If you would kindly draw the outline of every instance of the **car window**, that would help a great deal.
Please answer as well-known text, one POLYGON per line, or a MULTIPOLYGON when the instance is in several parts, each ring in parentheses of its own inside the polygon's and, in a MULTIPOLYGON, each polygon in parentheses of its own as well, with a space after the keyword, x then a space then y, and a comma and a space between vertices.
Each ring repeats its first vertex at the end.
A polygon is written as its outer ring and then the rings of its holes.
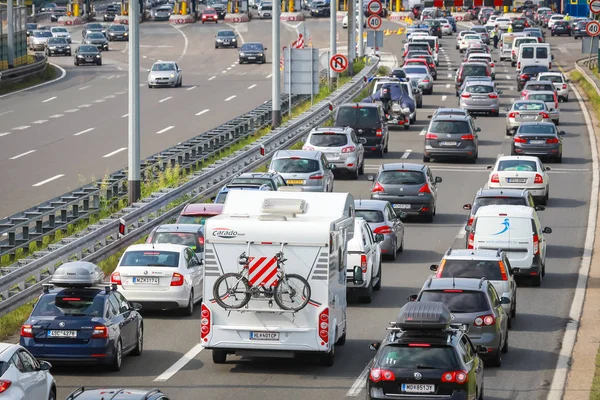
POLYGON ((263 47, 262 44, 254 43, 246 43, 241 47, 241 51, 263 51, 263 47))
POLYGON ((441 291, 433 290, 422 291, 418 301, 431 302, 442 302, 454 313, 467 313, 484 312, 489 310, 489 305, 485 293, 480 291, 465 291, 452 289, 448 291, 440 290, 441 291))
POLYGON ((497 197, 480 197, 476 198, 472 206, 471 214, 475 215, 480 207, 490 205, 517 205, 528 206, 527 201, 522 197, 513 197, 499 196, 497 197))
POLYGON ((415 370, 423 367, 423 366, 435 369, 452 370, 458 366, 458 359, 454 348, 447 346, 436 346, 420 347, 404 345, 395 345, 391 344, 384 347, 378 356, 378 362, 382 368, 386 368, 392 367, 415 370))
POLYGON ((98 290, 90 291, 84 291, 73 293, 60 292, 55 294, 47 294, 42 296, 37 303, 32 313, 32 316, 80 316, 101 317, 104 313, 104 298, 97 295, 98 290))
POLYGON ((552 94, 544 94, 536 93, 532 93, 530 94, 529 94, 528 98, 532 100, 538 100, 546 102, 554 102, 554 95, 552 94))
POLYGON ((39 363, 35 360, 31 354, 24 350, 19 350, 19 355, 22 361, 24 370, 23 372, 35 372, 38 367, 39 363))
POLYGON ((319 161, 312 159, 304 159, 297 157, 299 158, 284 158, 273 160, 272 169, 277 172, 282 173, 307 173, 316 172, 320 170, 319 161))
POLYGON ((367 241, 370 245, 375 243, 375 239, 373 234, 372 231, 368 225, 364 227, 367 237, 367 241))
POLYGON ((518 134, 537 134, 552 135, 556 135, 556 129, 555 125, 551 124, 547 124, 540 125, 534 124, 528 125, 530 124, 522 124, 518 130, 518 134))
POLYGON ((468 121, 451 121, 435 120, 437 121, 432 121, 428 129, 429 133, 454 134, 459 134, 470 133, 470 129, 468 121))
POLYGON ((253 184, 268 185, 272 190, 276 190, 277 189, 275 184, 272 179, 268 178, 259 178, 241 177, 237 177, 239 178, 234 178, 231 182, 231 184, 253 184))
POLYGON ((487 74, 487 67, 483 65, 464 65, 462 71, 462 76, 470 75, 471 76, 486 76, 487 74))
POLYGON ((553 91, 555 90, 553 85, 552 84, 540 83, 532 82, 530 83, 528 82, 525 87, 526 90, 535 91, 545 91, 543 90, 553 91))
POLYGON ((12 364, 21 372, 25 372, 25 369, 22 361, 20 357, 19 356, 18 352, 15 352, 11 358, 10 361, 11 365, 12 364))
POLYGON ((563 77, 559 75, 540 75, 538 78, 538 80, 545 80, 550 81, 554 83, 563 83, 563 77))
POLYGON ((125 255, 119 265, 122 266, 138 266, 142 267, 151 266, 170 267, 177 268, 179 264, 179 253, 170 251, 151 250, 147 251, 139 250, 141 251, 132 251, 134 250, 125 252, 125 255))
POLYGON ((500 306, 501 305, 499 297, 493 285, 489 284, 488 287, 488 292, 490 299, 491 302, 494 308, 496 308, 500 306))
POLYGON ((465 92, 469 93, 480 94, 485 94, 491 93, 495 92, 493 86, 487 85, 470 85, 465 88, 465 92))
POLYGON ((111 293, 108 300, 109 300, 109 308, 111 313, 116 316, 120 314, 119 309, 120 311, 120 307, 119 302, 114 294, 115 293, 111 293))
POLYGON ((419 171, 405 171, 400 170, 396 171, 382 171, 378 177, 377 181, 382 184, 389 184, 412 185, 421 185, 426 182, 424 173, 419 171))
POLYGON ((475 356, 475 352, 472 344, 466 335, 463 335, 460 342, 465 350, 468 358, 468 361, 465 362, 470 362, 474 357, 475 356))
POLYGON ((547 108, 544 102, 515 102, 513 105, 513 110, 520 111, 537 111, 546 110, 547 108))
POLYGON ((521 57, 525 59, 533 59, 534 57, 534 48, 532 47, 526 47, 522 46, 521 49, 521 57))
POLYGON ((119 304, 119 311, 120 313, 124 313, 131 310, 129 303, 123 295, 119 292, 113 292, 119 304))
POLYGON ((391 221, 395 219, 397 219, 396 215, 394 211, 388 203, 385 208, 385 216, 387 221, 391 221))
POLYGON ((353 129, 351 132, 351 139, 353 143, 358 144, 359 144, 359 141, 353 129))
POLYGON ((548 71, 548 67, 544 66, 533 65, 529 66, 526 66, 524 67, 522 72, 531 74, 533 73, 546 72, 548 71))
POLYGON ((535 161, 522 160, 514 159, 508 160, 503 160, 498 163, 497 171, 537 171, 537 165, 535 161))
POLYGON ((446 259, 443 263, 438 274, 438 277, 445 278, 469 278, 478 279, 485 278, 492 281, 497 281, 502 280, 502 275, 498 261, 494 260, 468 260, 446 259))
POLYGON ((188 246, 194 248, 198 245, 197 235, 196 233, 182 232, 157 232, 152 238, 152 243, 178 244, 188 246))
POLYGON ((152 71, 174 71, 175 69, 175 64, 173 63, 157 63, 152 66, 152 71))
POLYGON ((384 222, 384 216, 382 212, 378 210, 373 210, 357 209, 356 212, 356 217, 359 217, 364 219, 369 223, 379 223, 384 222))
POLYGON ((326 133, 313 133, 310 137, 309 143, 315 146, 322 147, 340 147, 348 144, 348 139, 346 134, 326 133))

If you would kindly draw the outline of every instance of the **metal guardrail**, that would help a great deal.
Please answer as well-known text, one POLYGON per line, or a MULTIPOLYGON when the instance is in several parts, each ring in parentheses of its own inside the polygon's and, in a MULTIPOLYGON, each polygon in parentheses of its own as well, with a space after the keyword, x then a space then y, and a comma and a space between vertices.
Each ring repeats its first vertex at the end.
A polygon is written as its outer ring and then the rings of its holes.
POLYGON ((590 58, 586 57, 585 59, 579 60, 576 63, 584 66, 591 70, 596 69, 598 69, 598 56, 594 56, 590 58))
POLYGON ((47 59, 45 55, 41 54, 35 54, 36 61, 30 64, 20 66, 7 70, 0 72, 0 87, 6 83, 14 83, 31 76, 42 72, 46 69, 47 65, 47 59))
POLYGON ((582 65, 589 70, 593 70, 594 69, 598 70, 598 57, 596 56, 591 58, 587 57, 584 59, 577 60, 575 64, 576 69, 580 72, 583 76, 594 88, 600 96, 600 88, 598 84, 597 79, 592 78, 582 67, 582 65))
MULTIPOLYGON (((298 117, 273 131, 251 144, 229 156, 192 174, 186 183, 175 189, 164 189, 144 199, 93 225, 73 236, 49 246, 47 250, 36 252, 29 258, 20 260, 10 268, 5 268, 6 275, 0 277, 0 317, 37 297, 42 284, 46 282, 61 263, 76 259, 97 262, 137 241, 158 225, 175 217, 187 203, 209 196, 217 191, 239 173, 250 171, 263 164, 279 149, 288 148, 315 127, 327 120, 331 115, 328 104, 339 105, 352 99, 365 85, 364 77, 374 74, 378 65, 378 60, 367 66, 356 76, 338 91, 314 106, 298 117), (119 237, 119 219, 124 220, 128 231, 123 237, 119 237), (189 199, 175 206, 172 205, 182 198, 189 199), (265 150, 264 156, 259 153, 261 144, 265 150)), ((235 135, 230 132, 228 138, 235 139, 235 135)))

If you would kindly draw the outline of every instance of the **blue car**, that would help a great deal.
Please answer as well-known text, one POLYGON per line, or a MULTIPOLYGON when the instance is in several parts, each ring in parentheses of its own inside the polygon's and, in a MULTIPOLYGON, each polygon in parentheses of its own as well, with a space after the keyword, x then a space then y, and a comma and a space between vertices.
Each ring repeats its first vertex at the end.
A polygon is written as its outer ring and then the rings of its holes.
POLYGON ((451 16, 445 16, 447 17, 443 17, 449 22, 452 27, 454 33, 458 32, 457 31, 457 27, 455 18, 451 16))
POLYGON ((141 355, 143 348, 143 319, 139 312, 141 305, 127 301, 123 295, 113 286, 103 283, 104 273, 94 264, 78 261, 63 264, 56 270, 50 285, 44 285, 44 289, 29 317, 21 329, 20 344, 40 360, 50 361, 54 364, 103 365, 115 371, 120 371, 123 356, 127 354, 141 355))
POLYGON ((261 190, 272 191, 272 188, 268 184, 264 184, 256 183, 258 184, 248 183, 242 184, 232 184, 226 185, 220 190, 218 194, 214 199, 214 203, 219 204, 224 204, 228 194, 230 190, 254 190, 252 191, 261 190))

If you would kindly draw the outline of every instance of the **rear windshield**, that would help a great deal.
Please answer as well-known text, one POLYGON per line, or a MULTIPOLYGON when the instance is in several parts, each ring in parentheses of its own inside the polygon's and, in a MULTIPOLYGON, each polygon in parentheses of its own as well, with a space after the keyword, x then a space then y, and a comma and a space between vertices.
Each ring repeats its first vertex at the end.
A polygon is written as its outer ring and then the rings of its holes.
POLYGON ((465 90, 467 93, 484 94, 490 93, 494 92, 494 88, 492 86, 488 85, 470 85, 472 86, 467 86, 465 90))
POLYGON ((537 39, 533 38, 521 38, 523 39, 516 40, 514 44, 514 46, 515 48, 523 44, 528 43, 537 43, 537 39))
POLYGON ((463 76, 467 75, 474 76, 486 76, 487 74, 487 67, 483 65, 466 65, 463 67, 462 74, 463 76))
POLYGON ((205 223, 208 219, 212 217, 213 216, 199 215, 182 215, 178 218, 177 223, 180 224, 188 224, 205 225, 205 223))
POLYGON ((538 100, 546 102, 553 102, 554 100, 554 95, 552 94, 545 94, 531 93, 533 94, 529 94, 529 99, 534 100, 538 100))
POLYGON ((423 291, 418 301, 429 302, 442 302, 449 308, 452 313, 469 313, 484 312, 489 310, 489 305, 486 297, 484 293, 479 291, 428 291, 423 291))
POLYGON ((378 178, 378 182, 382 184, 389 184, 412 185, 425 184, 425 176, 423 172, 417 171, 382 171, 378 178))
POLYGON ((82 292, 84 293, 68 294, 57 293, 56 295, 48 294, 41 297, 35 307, 31 315, 39 317, 44 316, 81 316, 102 317, 104 309, 104 296, 96 296, 97 292, 82 292))
POLYGON ((504 160, 499 162, 497 171, 537 171, 537 166, 535 161, 521 160, 504 160))
POLYGON ((530 124, 522 124, 517 131, 521 134, 525 133, 526 134, 550 134, 555 135, 556 131, 555 125, 545 124, 540 125, 534 124, 528 125, 530 124))
POLYGON ((369 223, 379 223, 384 222, 384 217, 382 212, 378 210, 355 210, 355 213, 356 217, 360 217, 362 218, 369 223))
POLYGON ((407 74, 423 74, 423 75, 428 73, 426 67, 407 67, 403 69, 405 70, 407 74))
POLYGON ((315 172, 319 171, 320 167, 319 162, 313 159, 291 158, 283 158, 281 159, 277 159, 273 161, 272 168, 275 171, 281 173, 308 173, 315 172))
POLYGON ((371 126, 379 123, 378 109, 374 107, 341 107, 336 117, 335 126, 371 126))
POLYGON ((272 180, 268 179, 254 178, 236 178, 231 181, 231 184, 246 184, 263 185, 267 185, 273 190, 277 190, 277 188, 274 184, 272 180))
POLYGON ((563 83, 563 78, 559 75, 544 75, 542 80, 546 80, 555 83, 563 83))
POLYGON ((438 133, 455 134, 470 133, 470 126, 469 122, 465 121, 432 121, 428 129, 428 133, 438 133))
POLYGON ((536 83, 532 82, 532 83, 527 84, 525 88, 526 90, 537 91, 543 91, 545 90, 554 91, 554 87, 552 84, 540 83, 536 83))
POLYGON ((535 111, 545 110, 546 108, 545 103, 539 102, 517 102, 519 103, 514 103, 513 109, 519 111, 526 111, 530 110, 535 111))
POLYGON ((498 261, 464 260, 454 260, 450 259, 445 261, 442 271, 441 276, 443 278, 455 277, 456 278, 470 278, 479 279, 485 277, 487 280, 496 281, 502 280, 502 275, 498 261))
POLYGON ((194 250, 202 243, 200 243, 198 235, 194 233, 180 232, 159 232, 154 235, 152 239, 152 243, 156 243, 175 244, 188 246, 194 250))
POLYGON ((403 79, 406 78, 406 74, 404 70, 398 69, 392 71, 391 75, 399 79, 403 79))
POLYGON ((534 56, 534 48, 532 47, 522 47, 521 50, 522 58, 525 59, 532 59, 534 56))
POLYGON ((179 264, 179 253, 175 252, 155 250, 150 250, 146 251, 127 251, 119 265, 122 266, 156 266, 177 268, 179 264))
POLYGON ((417 43, 424 42, 422 43, 427 43, 431 49, 435 49, 435 39, 428 39, 416 38, 414 43, 417 42, 417 43))
POLYGON ((340 147, 346 145, 348 142, 347 136, 344 134, 330 134, 316 133, 311 135, 309 143, 315 146, 322 147, 340 147))
POLYGON ((470 35, 465 35, 465 40, 480 40, 480 36, 478 35, 472 35, 468 34, 470 35))
POLYGON ((524 197, 478 197, 472 206, 471 214, 475 214, 480 207, 490 205, 511 205, 528 206, 528 205, 524 197))
POLYGON ((405 345, 395 345, 391 344, 384 347, 380 353, 378 361, 382 368, 398 368, 416 370, 420 368, 427 368, 449 370, 456 368, 458 361, 456 354, 453 348, 449 346, 413 347, 405 345))

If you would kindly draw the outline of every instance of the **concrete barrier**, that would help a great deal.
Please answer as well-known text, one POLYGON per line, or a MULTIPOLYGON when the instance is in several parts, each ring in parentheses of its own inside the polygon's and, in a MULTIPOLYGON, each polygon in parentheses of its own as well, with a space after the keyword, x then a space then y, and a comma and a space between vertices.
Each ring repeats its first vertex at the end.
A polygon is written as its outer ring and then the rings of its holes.
POLYGON ((411 19, 409 15, 413 13, 404 12, 392 12, 391 14, 390 12, 389 19, 392 21, 403 21, 407 19, 411 19))
MULTIPOLYGON (((114 20, 113 23, 116 24, 121 24, 128 25, 129 23, 129 16, 120 15, 116 15, 114 20)), ((142 17, 140 15, 139 19, 140 23, 142 21, 142 17)))
POLYGON ((346 11, 338 11, 336 15, 337 16, 337 20, 338 22, 342 22, 345 17, 347 16, 348 12, 346 11))
POLYGON ((81 25, 85 23, 84 19, 80 17, 64 16, 62 16, 58 18, 58 24, 66 26, 81 25))
POLYGON ((227 13, 224 18, 224 22, 227 23, 246 23, 250 21, 249 17, 247 14, 241 13, 227 13))
POLYGON ((194 23, 196 20, 194 16, 195 15, 191 15, 187 14, 189 15, 171 15, 169 18, 169 23, 172 24, 183 24, 194 23))
MULTIPOLYGON (((305 19, 303 13, 299 12, 282 12, 280 16, 280 21, 288 21, 292 22, 295 21, 304 21, 305 19)), ((338 18, 339 20, 339 15, 338 18)))

